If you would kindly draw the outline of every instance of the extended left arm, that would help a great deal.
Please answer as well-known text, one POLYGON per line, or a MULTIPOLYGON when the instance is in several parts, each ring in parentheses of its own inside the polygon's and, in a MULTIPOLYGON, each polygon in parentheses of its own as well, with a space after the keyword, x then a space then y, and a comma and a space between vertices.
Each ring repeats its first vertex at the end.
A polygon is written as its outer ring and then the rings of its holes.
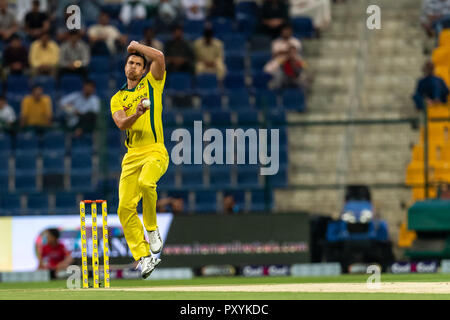
POLYGON ((144 55, 149 58, 152 62, 150 69, 151 73, 156 80, 162 80, 164 76, 165 68, 165 59, 164 54, 160 51, 151 47, 141 44, 135 41, 132 41, 126 50, 129 52, 138 52, 144 55))

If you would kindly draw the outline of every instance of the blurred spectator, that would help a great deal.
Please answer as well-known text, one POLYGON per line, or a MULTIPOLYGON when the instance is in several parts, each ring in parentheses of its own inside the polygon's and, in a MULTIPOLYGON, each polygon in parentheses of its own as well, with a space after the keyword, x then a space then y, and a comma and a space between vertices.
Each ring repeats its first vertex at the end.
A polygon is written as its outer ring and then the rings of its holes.
POLYGON ((79 74, 86 78, 87 72, 87 68, 89 64, 90 60, 90 53, 89 46, 82 40, 79 32, 75 30, 70 32, 68 40, 61 44, 60 53, 60 75, 65 74, 79 74))
POLYGON ((184 200, 181 198, 168 197, 168 198, 159 199, 157 202, 157 212, 170 212, 174 214, 174 215, 178 215, 184 213, 184 200))
POLYGON ((300 55, 302 46, 300 41, 297 38, 293 37, 293 31, 290 25, 287 24, 282 27, 280 37, 272 41, 272 55, 274 58, 280 56, 287 56, 290 46, 294 46, 300 55))
POLYGON ((148 3, 148 1, 127 0, 122 4, 119 16, 120 20, 122 21, 124 25, 129 25, 129 23, 133 20, 142 20, 146 18, 147 16, 147 10, 146 6, 148 3))
POLYGON ((445 16, 450 15, 450 0, 423 0, 420 20, 423 28, 424 28, 428 36, 430 37, 434 36, 435 32, 435 23, 445 16))
POLYGON ((166 58, 167 72, 186 72, 193 73, 194 69, 194 59, 195 57, 194 52, 189 42, 184 39, 183 34, 183 29, 179 26, 175 26, 172 33, 173 37, 171 41, 170 39, 165 45, 165 52, 166 58))
POLYGON ((30 38, 34 40, 40 37, 42 33, 49 32, 50 28, 50 24, 49 17, 45 12, 40 11, 40 0, 33 0, 31 11, 26 14, 25 19, 25 31, 30 38))
POLYGON ((39 261, 39 269, 45 269, 51 271, 51 277, 55 279, 55 273, 60 271, 64 271, 73 261, 71 254, 66 248, 63 243, 59 242, 60 234, 59 229, 51 228, 46 230, 43 236, 42 242, 42 246, 38 249, 39 261))
POLYGON ((220 81, 225 77, 226 67, 224 61, 224 55, 223 42, 218 39, 213 37, 213 31, 212 27, 208 26, 204 31, 203 37, 198 39, 194 43, 194 48, 196 56, 196 63, 195 67, 196 71, 196 74, 205 73, 211 73, 215 74, 220 81))
POLYGON ((292 87, 306 87, 305 78, 303 75, 303 69, 305 64, 298 53, 296 46, 290 46, 289 50, 287 55, 279 55, 267 63, 264 68, 264 72, 271 74, 273 78, 269 84, 272 89, 280 89, 292 87))
POLYGON ((10 37, 9 44, 5 49, 3 53, 3 66, 7 68, 11 74, 23 74, 28 67, 28 49, 24 45, 22 39, 17 35, 15 34, 10 37))
POLYGON ((118 29, 114 26, 110 25, 110 18, 107 12, 101 12, 98 19, 98 24, 93 25, 89 27, 87 32, 91 46, 91 51, 92 55, 106 55, 110 54, 112 55, 116 53, 116 47, 119 45, 124 46, 126 43, 126 36, 122 35, 118 29))
POLYGON ((83 84, 83 88, 81 92, 75 92, 65 96, 61 100, 60 104, 64 115, 64 126, 70 130, 74 130, 77 137, 86 132, 92 132, 95 130, 97 117, 100 111, 100 99, 95 93, 96 89, 94 81, 87 81, 83 84))
MULTIPOLYGON (((16 6, 15 4, 16 10, 16 21, 21 22, 23 22, 26 15, 26 14, 32 10, 33 2, 35 0, 15 0, 16 6)), ((40 0, 40 5, 39 10, 42 12, 48 12, 48 0, 40 0)))
POLYGON ((16 121, 16 115, 13 108, 9 105, 8 104, 5 96, 0 96, 0 129, 4 129, 8 131, 12 129, 16 121))
POLYGON ((187 20, 205 20, 206 16, 206 0, 181 0, 182 7, 184 12, 184 15, 187 20))
POLYGON ((443 79, 434 75, 434 65, 430 60, 424 64, 423 69, 424 77, 420 79, 417 84, 416 90, 413 96, 413 99, 416 105, 416 110, 424 110, 427 103, 447 103, 448 96, 449 94, 449 90, 443 79))
POLYGON ((143 33, 143 38, 140 42, 145 45, 150 46, 161 51, 163 51, 164 45, 163 47, 163 43, 155 38, 155 33, 153 28, 151 27, 147 28, 146 28, 143 33))
POLYGON ((214 17, 225 17, 230 19, 234 19, 235 17, 235 7, 234 0, 216 0, 212 2, 209 12, 209 16, 214 17))
POLYGON ((261 9, 261 31, 266 34, 273 38, 277 37, 280 33, 282 26, 288 22, 289 22, 288 7, 284 0, 264 0, 261 9))
POLYGON ((22 101, 20 119, 20 123, 21 127, 32 127, 36 129, 43 129, 50 126, 52 121, 52 103, 51 98, 43 93, 43 88, 38 85, 33 86, 31 94, 24 97, 22 101))
POLYGON ((170 30, 174 24, 178 19, 180 15, 180 0, 160 0, 157 10, 157 21, 158 27, 162 30, 170 30))
POLYGON ((60 51, 58 44, 49 37, 51 36, 47 33, 43 33, 39 39, 34 41, 31 45, 30 49, 29 58, 29 63, 32 69, 32 75, 46 74, 50 74, 55 76, 59 61, 60 51))
POLYGON ((291 18, 305 16, 309 17, 313 20, 313 24, 315 28, 320 30, 325 28, 329 26, 331 22, 331 7, 330 0, 289 0, 289 14, 291 18))
POLYGON ((0 40, 6 41, 7 40, 15 33, 19 30, 19 26, 18 25, 14 14, 12 10, 8 8, 8 4, 7 0, 0 0, 0 40))
POLYGON ((439 189, 438 191, 439 197, 437 198, 441 199, 450 200, 450 185, 447 183, 442 183, 439 185, 439 189))
POLYGON ((223 199, 223 209, 225 214, 230 214, 239 213, 240 209, 239 205, 237 205, 233 196, 231 195, 225 195, 223 199))

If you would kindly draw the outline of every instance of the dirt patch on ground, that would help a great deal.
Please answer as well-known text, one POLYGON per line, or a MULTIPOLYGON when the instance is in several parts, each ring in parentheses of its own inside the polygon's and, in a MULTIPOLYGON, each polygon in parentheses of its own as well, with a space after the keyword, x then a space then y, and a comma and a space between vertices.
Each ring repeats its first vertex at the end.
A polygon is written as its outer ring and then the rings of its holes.
POLYGON ((135 291, 164 291, 187 292, 343 292, 350 293, 354 292, 361 293, 374 293, 378 292, 389 293, 416 293, 439 294, 450 294, 450 282, 384 282, 379 284, 379 287, 369 286, 365 283, 330 283, 298 284, 267 284, 249 285, 217 286, 182 286, 160 287, 113 288, 105 290, 135 291))

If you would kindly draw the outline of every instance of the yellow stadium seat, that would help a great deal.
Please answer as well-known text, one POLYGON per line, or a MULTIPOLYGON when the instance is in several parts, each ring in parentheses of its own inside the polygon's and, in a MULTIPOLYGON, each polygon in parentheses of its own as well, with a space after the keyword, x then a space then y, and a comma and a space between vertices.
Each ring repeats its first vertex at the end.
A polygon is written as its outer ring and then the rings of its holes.
POLYGON ((444 66, 450 66, 450 46, 441 46, 436 48, 435 48, 432 53, 431 59, 435 66, 435 67, 444 66))
MULTIPOLYGON (((413 200, 416 201, 425 200, 425 188, 423 187, 414 187, 413 190, 413 200)), ((432 199, 437 197, 437 188, 433 187, 429 187, 429 198, 431 198, 432 199)))
POLYGON ((447 85, 448 87, 450 84, 450 70, 448 66, 446 65, 443 65, 435 67, 434 72, 435 70, 435 75, 443 79, 444 81, 447 85))
POLYGON ((440 104, 436 104, 438 105, 431 105, 427 106, 427 109, 428 119, 439 118, 450 118, 450 109, 448 106, 440 104))
POLYGON ((399 231, 398 246, 404 248, 408 248, 412 246, 413 242, 417 239, 417 235, 415 231, 409 230, 408 230, 406 222, 402 222, 400 226, 399 231))

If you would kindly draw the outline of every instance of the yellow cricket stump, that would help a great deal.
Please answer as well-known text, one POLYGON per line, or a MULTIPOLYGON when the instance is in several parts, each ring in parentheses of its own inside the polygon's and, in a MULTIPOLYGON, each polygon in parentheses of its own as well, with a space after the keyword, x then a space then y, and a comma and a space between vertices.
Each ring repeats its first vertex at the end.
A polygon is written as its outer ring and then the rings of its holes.
POLYGON ((110 288, 109 252, 108 232, 107 219, 107 205, 106 200, 84 200, 80 202, 81 237, 82 260, 83 276, 83 288, 88 288, 88 278, 87 255, 87 241, 85 220, 86 222, 85 204, 91 204, 92 230, 92 259, 93 281, 93 288, 100 288, 99 273, 99 262, 98 239, 98 234, 97 203, 102 203, 102 216, 103 250, 104 272, 104 288, 110 288))
POLYGON ((80 202, 80 222, 81 228, 80 226, 81 237, 80 235, 81 241, 82 265, 82 276, 83 288, 88 288, 88 276, 87 255, 86 227, 85 220, 85 204, 82 200, 82 202, 80 202))

